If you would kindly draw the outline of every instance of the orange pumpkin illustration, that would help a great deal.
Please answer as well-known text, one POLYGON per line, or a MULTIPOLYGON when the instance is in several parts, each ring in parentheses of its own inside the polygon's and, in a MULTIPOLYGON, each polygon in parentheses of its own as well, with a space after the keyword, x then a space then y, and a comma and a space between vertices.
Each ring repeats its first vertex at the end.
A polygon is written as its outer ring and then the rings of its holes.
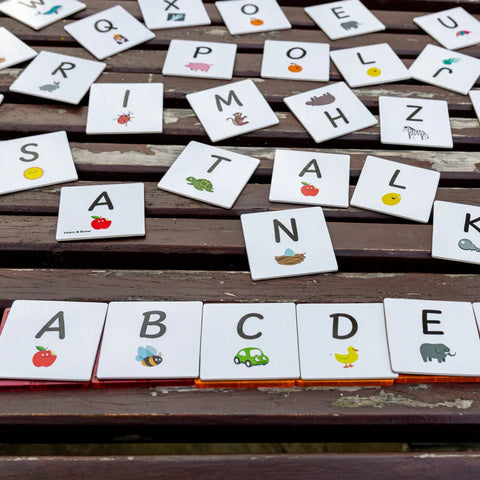
POLYGON ((300 65, 293 63, 291 63, 288 68, 289 71, 294 73, 298 73, 302 71, 303 69, 300 65))
POLYGON ((250 21, 250 22, 252 25, 259 26, 264 24, 263 20, 256 18, 255 18, 250 21))

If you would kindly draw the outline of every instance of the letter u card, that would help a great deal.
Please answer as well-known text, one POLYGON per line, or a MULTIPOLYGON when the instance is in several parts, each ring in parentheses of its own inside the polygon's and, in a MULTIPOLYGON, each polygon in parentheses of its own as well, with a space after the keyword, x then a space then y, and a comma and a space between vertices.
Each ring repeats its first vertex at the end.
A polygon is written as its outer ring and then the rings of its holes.
POLYGON ((90 381, 104 323, 107 307, 107 303, 40 301, 18 300, 13 303, 8 317, 0 336, 0 378, 72 381, 90 381))
POLYGON ((110 302, 101 346, 97 372, 97 378, 102 379, 166 379, 197 378, 199 374, 200 340, 203 303, 199 302, 110 302))
POLYGON ((399 376, 391 371, 387 342, 383 304, 305 304, 297 305, 297 314, 301 378, 305 380, 354 379, 391 379, 399 376))

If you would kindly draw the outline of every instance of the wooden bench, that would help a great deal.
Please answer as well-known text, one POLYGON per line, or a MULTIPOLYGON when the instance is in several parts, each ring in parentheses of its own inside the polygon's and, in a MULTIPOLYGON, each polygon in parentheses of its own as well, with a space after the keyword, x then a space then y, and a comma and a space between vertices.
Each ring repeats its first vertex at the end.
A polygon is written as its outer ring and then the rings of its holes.
MULTIPOLYGON (((264 39, 329 42, 302 9, 320 2, 315 0, 279 1, 293 26, 292 30, 230 37, 213 3, 205 2, 213 24, 208 27, 156 31, 156 39, 106 60, 107 69, 98 82, 163 82, 165 86, 164 135, 85 136, 88 97, 77 107, 8 92, 21 68, 0 71, 0 91, 6 98, 0 109, 0 140, 66 129, 80 178, 76 185, 130 181, 146 182, 146 238, 58 243, 55 238, 60 185, 0 196, 0 310, 16 299, 100 301, 127 300, 198 300, 209 302, 380 302, 386 297, 479 301, 480 279, 478 266, 430 259, 432 227, 358 209, 324 209, 339 265, 339 273, 253 282, 250 277, 239 214, 297 207, 267 201, 275 147, 351 154, 352 191, 367 153, 442 172, 437 199, 479 205, 480 127, 468 97, 413 81, 356 89, 357 96, 377 115, 379 94, 448 100, 455 146, 453 151, 409 150, 381 145, 377 126, 317 145, 282 103, 285 96, 317 87, 317 83, 259 79, 264 39), (186 94, 226 82, 161 76, 167 46, 172 38, 232 42, 239 44, 233 79, 253 78, 281 120, 279 125, 217 144, 261 159, 261 165, 232 209, 225 210, 160 191, 155 185, 190 139, 211 143, 185 99, 186 94)), ((477 442, 480 434, 480 384, 398 385, 388 387, 199 390, 192 387, 64 390, 0 392, 0 443, 247 442, 477 442)), ((412 477, 478 479, 479 453, 431 454, 400 453, 366 454, 152 456, 86 457, 0 457, 1 480, 21 478, 164 478, 215 478, 242 479, 263 475, 279 478, 408 478, 412 477)), ((416 15, 461 5, 480 19, 480 4, 474 0, 421 0, 396 2, 369 0, 364 2, 387 27, 385 32, 331 42, 331 49, 388 42, 409 66, 427 43, 436 43, 411 22, 416 15)), ((0 23, 37 49, 93 58, 63 30, 63 25, 119 3, 141 20, 137 2, 130 0, 87 0, 88 8, 73 17, 36 32, 5 16, 0 23)), ((480 45, 461 51, 480 58, 480 45)), ((331 81, 342 78, 332 64, 331 81)))

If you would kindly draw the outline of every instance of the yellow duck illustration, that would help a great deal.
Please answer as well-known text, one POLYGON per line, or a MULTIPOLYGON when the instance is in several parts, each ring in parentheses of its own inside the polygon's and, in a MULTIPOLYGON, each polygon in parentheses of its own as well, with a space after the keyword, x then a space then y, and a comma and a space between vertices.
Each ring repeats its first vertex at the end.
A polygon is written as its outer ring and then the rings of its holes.
POLYGON ((356 352, 358 352, 359 351, 352 346, 349 346, 347 350, 349 351, 346 355, 335 353, 335 357, 338 362, 343 363, 345 364, 343 368, 349 368, 354 366, 353 363, 357 361, 359 356, 356 352))

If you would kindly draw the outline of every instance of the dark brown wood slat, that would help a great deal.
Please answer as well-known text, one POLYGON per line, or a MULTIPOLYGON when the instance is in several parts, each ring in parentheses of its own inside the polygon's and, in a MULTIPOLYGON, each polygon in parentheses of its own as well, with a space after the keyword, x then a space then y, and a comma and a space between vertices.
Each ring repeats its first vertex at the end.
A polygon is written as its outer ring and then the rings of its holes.
POLYGON ((428 454, 358 454, 252 455, 135 456, 85 457, 5 457, 0 459, 0 473, 4 480, 27 479, 37 479, 39 471, 43 477, 68 478, 72 480, 82 480, 86 477, 112 476, 117 480, 129 480, 133 478, 152 479, 189 478, 212 480, 228 478, 230 480, 242 480, 249 478, 303 479, 340 477, 344 480, 357 480, 364 477, 374 480, 387 477, 392 480, 403 480, 407 478, 422 478, 425 471, 439 470, 435 476, 436 480, 449 480, 454 476, 467 480, 477 480, 480 463, 480 454, 469 452, 464 453, 428 454))

